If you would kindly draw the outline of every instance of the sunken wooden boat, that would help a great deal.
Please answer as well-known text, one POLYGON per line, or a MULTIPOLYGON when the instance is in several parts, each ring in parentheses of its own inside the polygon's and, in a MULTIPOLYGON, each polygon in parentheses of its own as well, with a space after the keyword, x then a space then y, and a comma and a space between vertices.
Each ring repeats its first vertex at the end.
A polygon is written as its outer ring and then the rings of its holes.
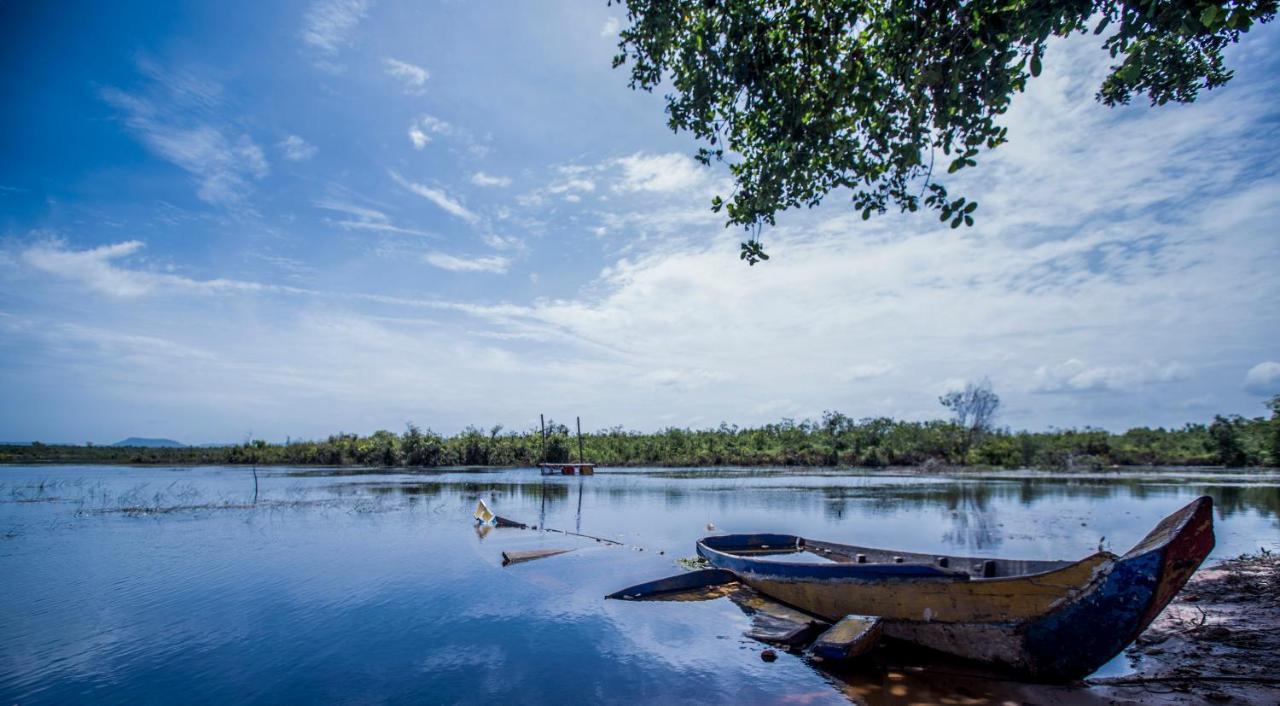
POLYGON ((776 534, 728 535, 703 538, 696 551, 714 567, 732 572, 739 580, 767 596, 835 623, 850 615, 880 617, 884 637, 1049 681, 1067 681, 1087 677, 1133 642, 1171 600, 1214 547, 1211 497, 1201 497, 1163 520, 1147 537, 1122 557, 1103 550, 1078 561, 1026 561, 976 557, 941 556, 879 550, 776 534), (830 560, 818 563, 780 560, 777 555, 804 552, 830 560))

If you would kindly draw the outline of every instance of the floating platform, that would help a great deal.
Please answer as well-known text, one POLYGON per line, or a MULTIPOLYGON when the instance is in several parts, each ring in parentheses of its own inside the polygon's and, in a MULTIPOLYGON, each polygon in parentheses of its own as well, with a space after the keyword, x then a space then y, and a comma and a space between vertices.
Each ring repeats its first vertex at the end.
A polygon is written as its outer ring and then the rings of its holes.
POLYGON ((564 475, 568 476, 579 475, 594 475, 595 464, 581 462, 575 463, 568 462, 564 463, 543 463, 539 465, 540 469, 542 475, 564 475))

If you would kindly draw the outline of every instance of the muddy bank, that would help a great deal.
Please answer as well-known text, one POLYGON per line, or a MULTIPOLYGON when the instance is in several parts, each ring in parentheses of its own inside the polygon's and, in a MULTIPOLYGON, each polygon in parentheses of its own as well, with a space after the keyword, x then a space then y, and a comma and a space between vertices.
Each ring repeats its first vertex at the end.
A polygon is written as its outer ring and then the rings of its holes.
POLYGON ((1266 551, 1229 560, 1197 572, 1175 600, 1127 652, 1137 664, 1137 674, 1113 680, 1095 680, 1095 687, 1131 699, 1147 701, 1158 695, 1167 703, 1234 702, 1280 704, 1280 553, 1266 551))

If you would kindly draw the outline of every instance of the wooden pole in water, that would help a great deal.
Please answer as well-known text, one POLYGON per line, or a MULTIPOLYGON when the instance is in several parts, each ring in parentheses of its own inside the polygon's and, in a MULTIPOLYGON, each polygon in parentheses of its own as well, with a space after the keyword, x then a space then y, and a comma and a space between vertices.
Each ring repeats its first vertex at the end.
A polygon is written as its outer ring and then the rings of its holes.
POLYGON ((545 463, 545 454, 546 436, 545 419, 543 414, 540 414, 540 439, 541 437, 540 446, 540 459, 539 463, 545 463))
POLYGON ((584 463, 585 459, 583 451, 583 446, 580 417, 576 417, 579 452, 579 463, 584 463))

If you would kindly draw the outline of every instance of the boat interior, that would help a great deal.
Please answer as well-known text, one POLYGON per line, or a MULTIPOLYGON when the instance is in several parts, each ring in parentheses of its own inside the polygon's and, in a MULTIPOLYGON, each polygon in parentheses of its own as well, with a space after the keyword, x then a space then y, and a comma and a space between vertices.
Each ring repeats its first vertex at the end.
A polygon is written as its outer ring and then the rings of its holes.
POLYGON ((927 565, 957 573, 963 573, 974 579, 1005 578, 1038 574, 1070 566, 1077 561, 1025 560, 916 553, 855 546, 785 535, 758 535, 747 538, 737 537, 737 541, 715 542, 720 539, 730 540, 730 537, 714 537, 703 540, 710 548, 732 555, 744 557, 760 557, 765 560, 799 563, 829 562, 843 564, 904 564, 927 565))

